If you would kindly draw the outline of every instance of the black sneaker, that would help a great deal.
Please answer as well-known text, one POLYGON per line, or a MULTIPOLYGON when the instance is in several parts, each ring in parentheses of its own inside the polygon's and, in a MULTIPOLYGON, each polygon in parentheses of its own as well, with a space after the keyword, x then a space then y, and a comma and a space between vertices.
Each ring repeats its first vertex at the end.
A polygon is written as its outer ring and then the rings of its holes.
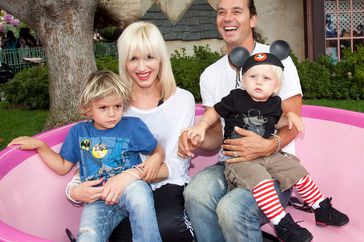
POLYGON ((332 198, 326 198, 325 200, 321 201, 319 205, 321 207, 314 210, 316 222, 317 227, 318 226, 328 226, 326 225, 341 226, 346 224, 350 221, 347 215, 340 212, 334 208, 332 206, 331 202, 332 198))
POLYGON ((284 218, 282 218, 278 225, 274 225, 277 235, 279 239, 284 241, 285 242, 310 242, 313 238, 312 234, 306 229, 301 227, 295 222, 293 220, 290 214, 288 213, 287 213, 284 218))

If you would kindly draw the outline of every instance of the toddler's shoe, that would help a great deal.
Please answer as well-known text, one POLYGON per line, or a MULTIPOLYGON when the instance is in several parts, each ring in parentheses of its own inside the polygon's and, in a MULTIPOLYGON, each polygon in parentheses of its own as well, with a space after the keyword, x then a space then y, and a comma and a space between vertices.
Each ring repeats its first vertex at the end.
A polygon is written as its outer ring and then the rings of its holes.
POLYGON ((320 202, 319 206, 321 207, 314 210, 316 222, 317 227, 318 226, 327 226, 325 225, 341 226, 346 224, 350 221, 347 215, 342 213, 334 208, 332 206, 331 202, 332 198, 327 198, 321 202, 320 202))
POLYGON ((278 225, 274 225, 277 235, 279 239, 285 242, 310 242, 313 238, 312 234, 306 229, 301 227, 295 222, 294 221, 289 213, 287 213, 284 218, 282 218, 278 225))

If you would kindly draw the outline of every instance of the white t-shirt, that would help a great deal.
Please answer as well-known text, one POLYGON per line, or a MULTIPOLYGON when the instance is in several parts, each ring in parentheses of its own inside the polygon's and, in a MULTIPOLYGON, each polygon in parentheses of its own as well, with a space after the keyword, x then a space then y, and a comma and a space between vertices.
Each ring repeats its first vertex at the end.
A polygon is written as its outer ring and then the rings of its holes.
POLYGON ((159 106, 149 110, 142 110, 131 106, 125 113, 126 116, 130 116, 139 117, 148 127, 158 142, 163 148, 165 152, 165 162, 169 171, 169 177, 161 182, 155 183, 152 184, 152 190, 156 189, 168 183, 170 184, 183 185, 189 182, 190 178, 188 174, 188 170, 190 163, 190 159, 183 159, 177 155, 179 135, 182 129, 193 126, 195 113, 195 103, 193 95, 189 92, 183 89, 177 88, 175 94, 170 97, 159 106))
MULTIPOLYGON (((229 94, 231 90, 236 88, 236 71, 230 66, 227 54, 220 59, 206 68, 200 77, 200 87, 202 100, 204 106, 211 107, 218 102, 224 97, 229 94)), ((302 92, 299 78, 297 70, 291 58, 289 57, 282 61, 284 68, 284 81, 278 94, 281 97, 282 101, 298 94, 302 95, 302 92)), ((258 43, 256 43, 253 54, 265 52, 265 53, 269 53, 269 46, 258 43)), ((283 149, 285 151, 294 154, 295 152, 294 145, 294 141, 293 141, 283 149)), ((223 119, 222 122, 224 124, 223 119)))

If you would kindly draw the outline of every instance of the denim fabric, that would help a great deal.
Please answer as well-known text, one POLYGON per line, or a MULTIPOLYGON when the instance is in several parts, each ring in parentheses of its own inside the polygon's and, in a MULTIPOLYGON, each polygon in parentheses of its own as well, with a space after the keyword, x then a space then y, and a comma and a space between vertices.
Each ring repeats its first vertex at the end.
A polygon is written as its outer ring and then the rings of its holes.
MULTIPOLYGON (((198 242, 237 242, 259 242, 263 241, 260 226, 269 221, 257 205, 250 191, 240 188, 235 188, 227 193, 227 182, 224 175, 225 166, 221 163, 208 167, 196 175, 185 189, 184 193, 185 199, 185 207, 195 232, 195 236, 198 242)), ((290 197, 291 189, 280 194, 278 186, 276 182, 275 186, 277 190, 282 204, 286 206, 290 197)))
POLYGON ((99 200, 93 203, 86 204, 82 212, 78 237, 78 241, 83 241, 88 242, 93 241, 97 242, 102 241, 107 241, 112 231, 120 222, 124 218, 129 216, 131 226, 133 233, 133 241, 140 242, 152 242, 161 241, 154 205, 153 193, 149 185, 143 181, 137 180, 129 185, 124 191, 118 204, 114 205, 106 205, 103 200, 99 200))

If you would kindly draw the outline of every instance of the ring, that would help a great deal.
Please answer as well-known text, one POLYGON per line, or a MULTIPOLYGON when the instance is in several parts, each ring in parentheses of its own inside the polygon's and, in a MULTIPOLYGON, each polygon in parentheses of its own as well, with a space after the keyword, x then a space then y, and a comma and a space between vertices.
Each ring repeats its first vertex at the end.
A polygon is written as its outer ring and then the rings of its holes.
POLYGON ((233 152, 233 156, 236 157, 238 157, 238 153, 237 152, 233 152))

